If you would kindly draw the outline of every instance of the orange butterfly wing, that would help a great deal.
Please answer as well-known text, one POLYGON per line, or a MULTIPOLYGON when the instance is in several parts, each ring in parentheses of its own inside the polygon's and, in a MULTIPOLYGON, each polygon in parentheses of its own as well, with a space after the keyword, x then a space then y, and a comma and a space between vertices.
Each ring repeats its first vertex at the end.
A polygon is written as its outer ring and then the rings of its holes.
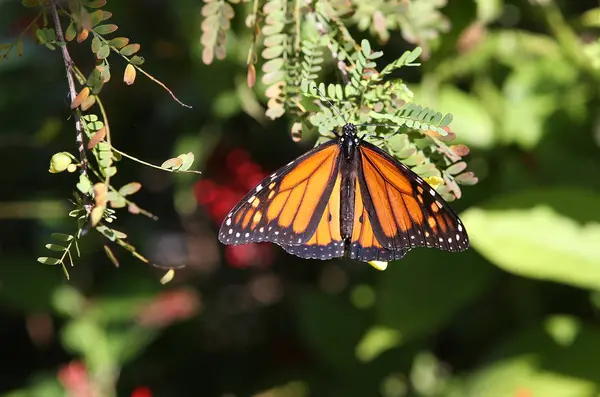
POLYGON ((339 169, 340 151, 336 141, 332 140, 317 147, 290 163, 262 181, 245 196, 231 211, 226 217, 219 232, 219 240, 225 244, 241 244, 266 241, 279 244, 287 251, 304 258, 328 258, 343 255, 343 246, 339 232, 339 214, 340 186, 339 169))
POLYGON ((408 249, 399 249, 397 250, 384 248, 375 235, 370 215, 369 211, 363 198, 363 193, 357 176, 355 187, 356 191, 355 196, 354 217, 353 230, 350 247, 349 257, 356 260, 368 262, 374 260, 385 261, 389 261, 402 258, 408 249))
POLYGON ((355 229, 352 238, 352 246, 351 257, 360 260, 388 260, 401 258, 409 249, 420 246, 433 247, 449 251, 461 251, 467 249, 469 245, 468 235, 462 223, 454 211, 433 188, 406 166, 375 146, 363 141, 360 147, 360 166, 358 172, 357 194, 355 214, 355 229), (364 222, 358 222, 360 233, 356 230, 357 222, 362 216, 364 222), (362 212, 358 211, 361 204, 364 208, 362 212))
POLYGON ((344 255, 344 244, 341 236, 340 211, 341 185, 341 176, 338 172, 332 192, 313 236, 305 243, 298 245, 281 245, 289 253, 305 258, 320 259, 330 259, 334 257, 340 257, 344 255))

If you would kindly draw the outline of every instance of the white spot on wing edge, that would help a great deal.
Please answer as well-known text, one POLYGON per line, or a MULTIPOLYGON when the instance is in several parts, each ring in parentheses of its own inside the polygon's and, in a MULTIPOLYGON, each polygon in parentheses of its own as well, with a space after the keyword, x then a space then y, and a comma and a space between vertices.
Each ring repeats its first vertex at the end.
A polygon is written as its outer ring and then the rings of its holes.
POLYGON ((229 226, 231 225, 231 218, 228 218, 226 221, 226 225, 229 226))
POLYGON ((254 195, 250 197, 247 202, 250 203, 252 203, 256 197, 256 195, 255 197, 254 195))
POLYGON ((458 224, 458 229, 461 233, 463 230, 462 225, 460 224, 458 224))
POLYGON ((262 190, 263 187, 260 183, 256 188, 256 192, 260 192, 258 191, 262 190))
POLYGON ((429 193, 433 196, 435 195, 435 190, 434 189, 430 189, 429 193))
POLYGON ((233 229, 229 229, 229 232, 227 233, 232 234, 233 233, 233 229))

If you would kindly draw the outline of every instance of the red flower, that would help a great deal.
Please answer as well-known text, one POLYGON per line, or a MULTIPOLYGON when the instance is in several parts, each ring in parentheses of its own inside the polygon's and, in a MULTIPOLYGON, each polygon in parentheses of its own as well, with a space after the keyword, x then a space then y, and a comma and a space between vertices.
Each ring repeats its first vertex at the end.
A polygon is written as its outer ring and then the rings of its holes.
POLYGON ((131 397, 152 397, 151 389, 145 386, 140 386, 138 387, 132 391, 131 397))

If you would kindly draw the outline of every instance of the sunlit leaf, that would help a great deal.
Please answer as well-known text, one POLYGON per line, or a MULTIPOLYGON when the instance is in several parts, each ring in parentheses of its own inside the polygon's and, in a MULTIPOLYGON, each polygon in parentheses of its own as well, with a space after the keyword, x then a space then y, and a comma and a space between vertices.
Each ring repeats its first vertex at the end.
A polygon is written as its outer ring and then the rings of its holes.
POLYGON ((177 157, 178 158, 172 158, 168 160, 165 161, 161 166, 162 168, 171 169, 178 169, 182 166, 183 162, 183 160, 182 159, 177 157))
POLYGON ((120 53, 125 56, 130 56, 135 54, 136 53, 140 50, 140 44, 129 44, 124 47, 120 49, 120 53))
POLYGON ((462 217, 471 237, 472 245, 491 262, 506 270, 523 276, 560 282, 583 288, 600 289, 600 251, 597 246, 600 239, 600 223, 580 224, 569 218, 559 214, 542 203, 533 208, 525 209, 490 210, 471 208, 462 217))
POLYGON ((104 244, 104 249, 107 256, 114 265, 118 268, 120 265, 118 260, 109 246, 105 245, 104 244))
POLYGON ((67 242, 71 241, 74 237, 71 235, 60 233, 52 233, 51 236, 53 238, 60 241, 67 242))
POLYGON ((160 283, 164 285, 171 281, 174 278, 175 272, 173 269, 171 269, 166 272, 160 280, 160 283))
POLYGON ((47 244, 46 243, 45 248, 51 251, 61 252, 65 251, 66 248, 62 246, 54 244, 47 244))
POLYGON ((124 74, 123 81, 128 85, 130 85, 134 83, 136 76, 136 70, 134 66, 132 64, 128 64, 126 67, 124 74))
POLYGON ((73 100, 71 104, 71 108, 74 109, 80 106, 81 106, 82 102, 87 99, 90 93, 90 89, 88 87, 84 87, 77 95, 73 100))
POLYGON ((43 264, 50 265, 57 265, 62 263, 59 259, 55 258, 47 257, 41 257, 37 258, 37 261, 43 264))
POLYGON ((124 196, 132 195, 140 190, 142 186, 142 184, 138 182, 132 182, 125 185, 119 189, 119 193, 124 196))
POLYGON ((107 24, 103 25, 95 26, 94 31, 97 33, 102 35, 109 34, 115 32, 118 28, 118 26, 114 24, 107 24))

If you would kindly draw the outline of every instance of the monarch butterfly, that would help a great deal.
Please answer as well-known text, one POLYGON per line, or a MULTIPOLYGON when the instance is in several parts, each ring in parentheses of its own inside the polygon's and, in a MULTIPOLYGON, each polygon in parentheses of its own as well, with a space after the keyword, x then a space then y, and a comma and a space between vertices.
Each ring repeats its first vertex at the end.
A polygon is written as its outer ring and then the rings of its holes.
POLYGON ((433 247, 448 251, 463 251, 469 247, 468 234, 456 213, 430 185, 406 166, 382 150, 358 137, 356 125, 347 122, 336 137, 316 147, 265 178, 244 197, 227 215, 220 228, 219 239, 223 244, 241 244, 266 241, 276 243, 288 252, 303 258, 326 259, 343 256, 364 262, 400 259, 412 248, 422 246, 433 247))

